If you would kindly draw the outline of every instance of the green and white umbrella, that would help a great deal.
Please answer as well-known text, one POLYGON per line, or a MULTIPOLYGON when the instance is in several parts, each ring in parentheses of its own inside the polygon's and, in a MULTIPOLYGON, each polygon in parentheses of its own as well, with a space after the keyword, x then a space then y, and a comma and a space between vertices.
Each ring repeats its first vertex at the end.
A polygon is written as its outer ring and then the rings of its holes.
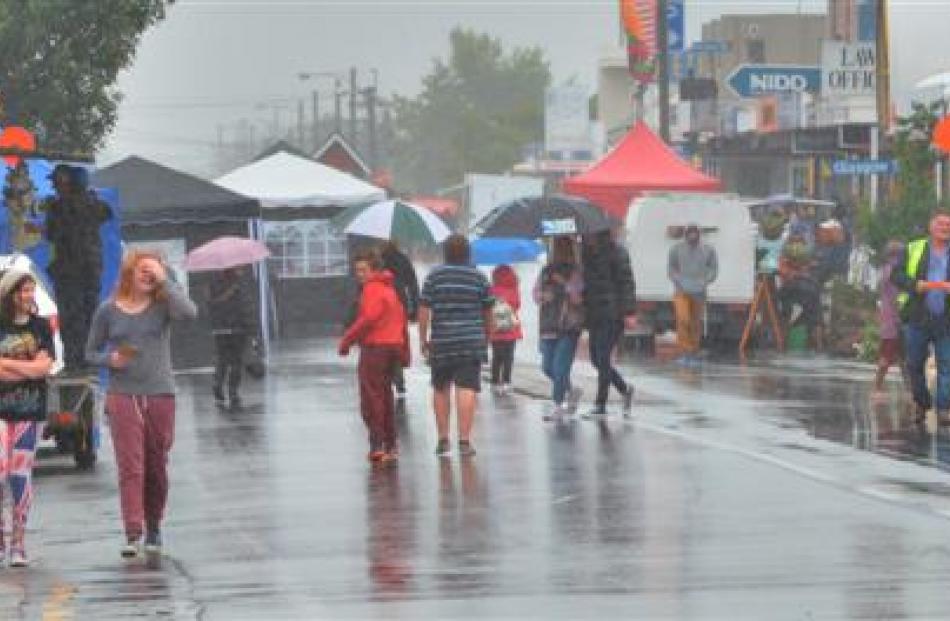
POLYGON ((336 219, 336 223, 347 234, 382 239, 391 239, 405 245, 410 245, 423 243, 438 244, 444 241, 451 233, 445 223, 431 211, 423 207, 399 200, 386 200, 361 209, 348 210, 336 219))

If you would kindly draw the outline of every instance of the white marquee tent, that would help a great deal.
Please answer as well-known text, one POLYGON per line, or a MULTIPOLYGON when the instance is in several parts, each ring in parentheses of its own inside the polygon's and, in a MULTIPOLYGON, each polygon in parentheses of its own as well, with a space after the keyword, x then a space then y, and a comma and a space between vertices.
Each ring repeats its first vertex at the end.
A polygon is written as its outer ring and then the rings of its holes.
POLYGON ((280 152, 234 170, 215 180, 217 185, 232 191, 258 200, 263 208, 296 207, 315 207, 334 206, 343 207, 380 201, 386 198, 384 190, 348 174, 314 161, 284 152, 280 152))

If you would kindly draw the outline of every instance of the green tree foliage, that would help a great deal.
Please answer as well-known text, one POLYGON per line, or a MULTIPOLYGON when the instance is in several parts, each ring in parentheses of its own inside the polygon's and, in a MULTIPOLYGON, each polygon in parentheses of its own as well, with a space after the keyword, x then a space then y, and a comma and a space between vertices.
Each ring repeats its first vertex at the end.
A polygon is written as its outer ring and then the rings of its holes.
POLYGON ((121 96, 115 84, 119 71, 131 64, 142 33, 151 25, 164 17, 166 9, 174 0, 0 0, 0 90, 5 108, 4 122, 21 125, 38 132, 43 146, 65 150, 91 152, 100 147, 116 121, 118 104, 121 96))
POLYGON ((499 39, 468 30, 456 29, 450 33, 450 53, 448 61, 436 60, 431 72, 423 78, 423 91, 415 98, 396 97, 395 102, 395 142, 393 152, 396 177, 400 186, 418 191, 429 191, 459 183, 467 172, 496 173, 507 170, 520 159, 522 146, 543 139, 544 92, 551 79, 549 67, 539 48, 517 48, 506 54, 499 39))
POLYGON ((929 145, 942 103, 923 104, 914 102, 911 114, 898 120, 893 149, 893 153, 899 167, 897 174, 894 200, 872 213, 868 205, 862 207, 860 223, 866 242, 879 252, 890 239, 907 240, 925 233, 930 215, 938 206, 934 174, 934 168, 939 156, 929 145))

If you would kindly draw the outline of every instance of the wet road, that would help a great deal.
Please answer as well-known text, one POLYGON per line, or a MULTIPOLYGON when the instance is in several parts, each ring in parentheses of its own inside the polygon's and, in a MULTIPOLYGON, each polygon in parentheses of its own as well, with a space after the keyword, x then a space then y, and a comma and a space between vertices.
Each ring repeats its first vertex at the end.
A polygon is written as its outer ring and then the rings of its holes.
MULTIPOLYGON (((41 461, 31 543, 35 565, 26 571, 0 569, 0 619, 278 619, 615 618, 670 619, 943 619, 950 613, 950 477, 942 466, 950 456, 950 438, 905 428, 906 413, 896 385, 887 400, 870 401, 863 368, 815 360, 785 360, 745 367, 712 362, 699 372, 650 363, 627 366, 639 386, 635 422, 542 424, 544 384, 532 367, 531 346, 521 348, 514 397, 484 397, 474 439, 479 453, 474 459, 435 459, 424 367, 411 370, 408 413, 402 422, 402 458, 397 467, 372 469, 364 462, 365 442, 352 373, 355 357, 341 363, 326 342, 296 343, 278 354, 278 367, 266 381, 247 384, 247 411, 229 414, 212 406, 205 376, 182 376, 164 567, 157 571, 119 560, 120 530, 114 468, 108 444, 95 472, 79 474, 58 458, 41 461)), ((590 389, 590 366, 579 361, 578 374, 590 389)))

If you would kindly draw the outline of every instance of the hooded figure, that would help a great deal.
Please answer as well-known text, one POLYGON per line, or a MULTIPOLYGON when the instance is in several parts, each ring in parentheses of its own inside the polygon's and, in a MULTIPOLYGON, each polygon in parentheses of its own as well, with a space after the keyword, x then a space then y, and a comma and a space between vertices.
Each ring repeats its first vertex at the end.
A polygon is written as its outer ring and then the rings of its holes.
POLYGON ((674 286, 673 304, 679 347, 683 356, 681 362, 690 363, 699 352, 702 339, 702 322, 708 286, 718 277, 718 261, 715 249, 703 242, 700 227, 692 222, 685 228, 684 239, 671 247, 668 259, 668 276, 674 286))
POLYGON ((112 217, 111 209, 87 187, 88 177, 82 169, 61 164, 56 167, 51 175, 57 196, 46 200, 42 206, 46 213, 45 235, 51 246, 51 256, 48 271, 54 283, 64 349, 64 362, 68 371, 85 366, 84 348, 92 317, 99 303, 102 262, 101 225, 112 217))
POLYGON ((499 265, 492 271, 492 284, 488 292, 494 298, 493 317, 490 335, 492 349, 491 372, 491 382, 496 393, 507 394, 511 389, 511 379, 516 341, 523 337, 519 315, 520 303, 519 283, 516 273, 509 265, 499 265))

